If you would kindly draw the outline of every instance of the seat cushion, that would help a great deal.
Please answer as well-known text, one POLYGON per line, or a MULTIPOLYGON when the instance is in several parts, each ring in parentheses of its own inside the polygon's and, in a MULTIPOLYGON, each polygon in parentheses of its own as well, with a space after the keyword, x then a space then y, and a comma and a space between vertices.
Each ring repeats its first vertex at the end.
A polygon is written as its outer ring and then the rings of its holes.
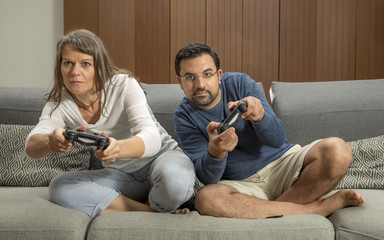
POLYGON ((363 190, 358 190, 364 197, 366 201, 365 205, 361 207, 351 207, 342 209, 337 211, 330 216, 329 219, 334 225, 336 233, 336 240, 350 240, 373 239, 384 239, 384 232, 383 228, 384 224, 384 190, 375 190, 361 189, 363 190))
POLYGON ((0 187, 0 239, 34 239, 38 240, 47 239, 85 239, 87 228, 90 223, 91 218, 84 213, 62 207, 53 203, 48 200, 48 187, 0 187))
POLYGON ((229 240, 238 239, 244 240, 249 239, 310 239, 334 239, 334 230, 332 224, 327 218, 317 215, 305 215, 287 216, 280 218, 271 219, 251 220, 224 218, 218 218, 207 216, 201 216, 196 211, 192 211, 191 214, 183 215, 179 215, 160 213, 131 212, 121 213, 104 214, 96 218, 90 227, 88 234, 88 239, 98 240, 115 239, 165 239, 169 240, 192 239, 196 239, 200 240, 207 239, 229 240))

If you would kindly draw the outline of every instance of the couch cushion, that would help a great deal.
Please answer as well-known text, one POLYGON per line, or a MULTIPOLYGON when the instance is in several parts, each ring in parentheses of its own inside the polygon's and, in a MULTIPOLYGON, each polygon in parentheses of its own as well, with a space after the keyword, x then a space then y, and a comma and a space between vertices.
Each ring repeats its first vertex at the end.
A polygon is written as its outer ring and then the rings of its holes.
POLYGON ((358 191, 365 197, 366 203, 361 207, 351 207, 342 209, 337 211, 330 216, 329 219, 334 225, 336 233, 336 240, 349 240, 372 239, 384 239, 383 223, 384 209, 383 198, 384 200, 384 190, 371 190, 363 189, 358 191))
POLYGON ((347 142, 352 150, 353 156, 353 160, 348 169, 344 177, 338 186, 338 188, 355 189, 355 188, 362 189, 384 189, 384 135, 382 135, 377 137, 348 142, 347 142))
POLYGON ((29 88, 7 87, 0 87, 0 124, 8 124, 29 125, 33 125, 37 124, 43 108, 45 104, 44 95, 50 91, 45 88, 29 88))
POLYGON ((50 153, 45 157, 38 159, 30 158, 25 152, 24 148, 25 140, 30 131, 32 130, 33 126, 23 125, 6 125, 0 124, 0 185, 9 186, 48 186, 51 179, 60 173, 66 171, 82 170, 87 169, 89 165, 90 153, 89 149, 77 143, 71 151, 64 153, 50 153))
POLYGON ((164 129, 171 135, 173 139, 178 140, 177 136, 174 132, 174 126, 173 115, 176 108, 181 101, 184 96, 184 93, 178 84, 149 84, 141 83, 142 87, 146 94, 147 101, 149 105, 157 120, 164 129))
POLYGON ((384 129, 383 125, 384 119, 384 79, 377 80, 361 80, 347 81, 325 82, 305 82, 301 83, 283 82, 273 82, 271 88, 272 103, 274 110, 285 126, 288 141, 304 145, 309 143, 317 139, 334 136, 340 137, 347 141, 352 141, 360 139, 373 137, 384 134, 384 129))
POLYGON ((53 203, 48 200, 48 187, 0 187, 0 239, 34 239, 38 240, 47 239, 85 239, 87 228, 91 221, 90 217, 84 213, 62 207, 53 203))
POLYGON ((201 216, 195 210, 191 214, 183 215, 179 215, 160 213, 131 212, 107 214, 100 215, 93 221, 88 233, 88 239, 98 240, 115 239, 163 239, 172 240, 189 239, 210 240, 214 239, 223 240, 227 239, 230 240, 237 239, 241 240, 252 239, 322 239, 334 239, 334 230, 332 224, 327 218, 317 215, 303 215, 289 216, 273 219, 249 220, 225 218, 218 218, 207 216, 201 216))

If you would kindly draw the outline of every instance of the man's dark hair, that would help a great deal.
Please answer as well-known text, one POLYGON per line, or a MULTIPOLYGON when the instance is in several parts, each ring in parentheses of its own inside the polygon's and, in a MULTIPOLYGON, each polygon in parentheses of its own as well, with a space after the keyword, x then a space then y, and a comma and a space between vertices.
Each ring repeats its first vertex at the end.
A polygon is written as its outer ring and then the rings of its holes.
POLYGON ((192 43, 187 45, 178 51, 178 52, 175 59, 175 69, 177 76, 180 76, 180 62, 183 60, 198 57, 204 54, 209 54, 213 59, 216 67, 216 71, 220 69, 220 61, 215 51, 207 45, 199 43, 192 43))

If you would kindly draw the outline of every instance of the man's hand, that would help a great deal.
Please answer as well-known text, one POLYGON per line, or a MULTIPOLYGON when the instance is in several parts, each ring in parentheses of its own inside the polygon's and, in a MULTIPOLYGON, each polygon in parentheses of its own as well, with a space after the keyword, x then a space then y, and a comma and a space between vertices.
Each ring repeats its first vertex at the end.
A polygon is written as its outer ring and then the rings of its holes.
POLYGON ((220 123, 216 122, 209 122, 211 123, 207 126, 206 130, 209 136, 208 151, 209 154, 213 157, 217 159, 221 159, 225 158, 227 152, 231 152, 236 146, 238 142, 238 137, 236 133, 235 134, 235 129, 232 127, 220 134, 217 133, 217 130, 220 125, 220 123))
POLYGON ((102 136, 110 138, 109 139, 109 144, 107 148, 103 150, 96 148, 93 149, 97 158, 102 161, 111 163, 115 162, 116 158, 118 158, 120 152, 120 148, 118 144, 117 140, 111 137, 108 137, 108 134, 106 132, 102 132, 101 135, 102 136))
MULTIPOLYGON (((247 97, 240 100, 246 102, 248 106, 247 107, 247 112, 246 112, 242 114, 242 118, 244 118, 250 121, 258 122, 262 120, 264 117, 265 112, 260 100, 254 97, 250 96, 247 97)), ((240 101, 236 101, 234 102, 229 102, 228 105, 228 109, 233 109, 239 102, 240 101)))

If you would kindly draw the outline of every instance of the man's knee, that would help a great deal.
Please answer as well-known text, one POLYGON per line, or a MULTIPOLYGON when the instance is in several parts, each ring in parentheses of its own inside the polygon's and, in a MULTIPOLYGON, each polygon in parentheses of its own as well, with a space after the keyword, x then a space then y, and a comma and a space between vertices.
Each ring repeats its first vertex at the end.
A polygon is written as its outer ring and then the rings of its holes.
POLYGON ((352 161, 353 157, 352 155, 352 151, 348 144, 342 139, 337 137, 330 137, 332 138, 327 138, 323 140, 323 144, 324 154, 325 154, 332 157, 332 158, 342 162, 343 163, 349 165, 352 161))
POLYGON ((345 174, 347 170, 353 159, 352 151, 348 144, 344 140, 336 137, 326 138, 326 139, 322 140, 321 152, 323 160, 326 161, 329 168, 329 172, 331 176, 338 177, 345 174))

